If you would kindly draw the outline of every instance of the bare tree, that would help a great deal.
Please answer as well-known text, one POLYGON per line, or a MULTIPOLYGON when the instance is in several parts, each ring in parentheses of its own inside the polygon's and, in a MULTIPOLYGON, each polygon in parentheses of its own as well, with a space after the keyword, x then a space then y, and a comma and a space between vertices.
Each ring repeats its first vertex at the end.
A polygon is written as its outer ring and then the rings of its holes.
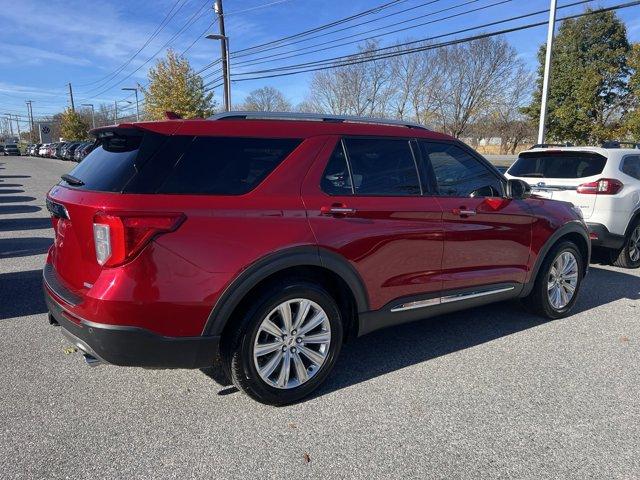
POLYGON ((252 111, 271 111, 290 111, 294 108, 291 103, 284 95, 281 91, 273 87, 269 86, 254 90, 246 97, 244 103, 239 107, 243 110, 252 111))
POLYGON ((349 59, 356 61, 371 59, 370 61, 337 67, 335 69, 317 72, 313 77, 311 83, 311 90, 308 98, 304 103, 304 109, 326 113, 365 116, 385 115, 387 111, 390 95, 393 90, 392 73, 388 59, 374 60, 372 51, 377 47, 377 43, 369 42, 362 47, 360 52, 349 59))

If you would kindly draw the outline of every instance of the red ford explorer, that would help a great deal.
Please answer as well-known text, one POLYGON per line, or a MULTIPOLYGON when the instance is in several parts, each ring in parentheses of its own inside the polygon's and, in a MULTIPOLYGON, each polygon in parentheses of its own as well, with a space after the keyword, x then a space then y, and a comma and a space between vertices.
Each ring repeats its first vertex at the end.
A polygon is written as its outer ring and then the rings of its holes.
POLYGON ((505 179, 478 154, 453 138, 410 124, 387 120, 295 114, 256 114, 233 112, 202 120, 174 120, 126 124, 96 129, 97 148, 48 192, 47 204, 53 218, 55 237, 43 272, 51 323, 58 324, 89 361, 156 368, 198 368, 218 365, 235 385, 260 402, 279 405, 297 401, 317 388, 332 370, 344 341, 384 327, 507 299, 520 298, 542 317, 557 318, 567 315, 574 305, 590 257, 590 243, 586 227, 573 205, 532 196, 523 181, 505 179))

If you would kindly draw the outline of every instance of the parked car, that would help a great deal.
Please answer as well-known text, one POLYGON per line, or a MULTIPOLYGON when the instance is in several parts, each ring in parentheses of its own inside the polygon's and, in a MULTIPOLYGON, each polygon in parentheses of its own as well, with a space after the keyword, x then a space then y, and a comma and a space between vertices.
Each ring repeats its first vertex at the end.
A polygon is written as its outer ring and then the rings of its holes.
POLYGON ((74 142, 67 148, 65 158, 67 160, 74 160, 75 150, 76 152, 77 148, 83 144, 83 142, 74 142))
POLYGON ((68 146, 68 142, 59 142, 61 143, 57 143, 53 152, 53 158, 60 159, 64 159, 62 151, 64 147, 68 146))
POLYGON ((344 341, 385 327, 517 297, 544 318, 561 318, 571 313, 589 263, 590 247, 588 230, 577 209, 569 203, 529 196, 526 182, 507 179, 477 153, 454 138, 399 121, 313 115, 230 112, 204 120, 175 120, 125 124, 94 129, 99 145, 46 195, 56 237, 43 271, 49 318, 85 355, 87 361, 155 368, 194 368, 216 366, 246 393, 260 402, 279 405, 298 401, 316 389, 332 370, 344 341))
POLYGON ((18 145, 14 143, 7 143, 4 145, 4 149, 3 154, 6 156, 12 155, 16 156, 20 156, 21 154, 20 150, 18 145))
POLYGON ((39 150, 42 145, 43 144, 35 144, 32 149, 31 155, 35 156, 39 156, 39 150))
POLYGON ((46 155, 47 147, 48 149, 48 144, 45 143, 40 146, 38 152, 38 156, 43 157, 46 155))
POLYGON ((87 142, 77 148, 76 149, 74 155, 74 159, 77 163, 81 161, 92 151, 94 147, 94 143, 92 142, 87 142))
POLYGON ((4 155, 2 156, 6 155, 4 153, 4 145, 0 145, 0 154, 4 155))
POLYGON ((640 268, 640 144, 626 144, 618 142, 608 142, 600 147, 574 147, 543 145, 521 153, 506 175, 510 178, 517 178, 527 181, 536 195, 570 202, 580 208, 589 228, 592 245, 597 249, 604 252, 614 265, 627 268, 640 268))

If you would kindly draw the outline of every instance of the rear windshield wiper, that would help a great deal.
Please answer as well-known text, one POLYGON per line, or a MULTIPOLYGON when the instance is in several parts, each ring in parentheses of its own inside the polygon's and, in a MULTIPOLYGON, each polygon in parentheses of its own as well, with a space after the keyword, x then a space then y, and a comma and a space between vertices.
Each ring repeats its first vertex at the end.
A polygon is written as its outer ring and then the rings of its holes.
POLYGON ((76 177, 73 176, 69 174, 62 174, 61 179, 71 185, 80 186, 84 185, 84 182, 76 177))
POLYGON ((517 175, 515 176, 526 177, 536 177, 543 178, 545 174, 541 173, 524 173, 526 174, 517 175))

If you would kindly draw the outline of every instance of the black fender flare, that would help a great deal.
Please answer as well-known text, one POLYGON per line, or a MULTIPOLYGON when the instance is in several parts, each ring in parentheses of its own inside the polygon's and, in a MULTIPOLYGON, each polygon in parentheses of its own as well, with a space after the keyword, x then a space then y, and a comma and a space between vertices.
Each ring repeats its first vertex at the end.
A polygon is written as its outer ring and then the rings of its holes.
POLYGON ((267 255, 256 261, 240 273, 236 277, 227 287, 218 299, 208 317, 203 330, 202 336, 221 335, 233 312, 254 286, 273 274, 288 268, 302 266, 315 266, 322 267, 338 275, 348 285, 355 300, 358 312, 368 311, 369 307, 369 301, 365 285, 357 271, 345 258, 340 255, 325 249, 310 245, 290 248, 267 255))
POLYGON ((558 241, 562 237, 568 234, 577 233, 583 238, 587 247, 587 255, 585 259, 585 274, 588 269, 591 253, 591 244, 588 229, 584 223, 577 220, 575 220, 565 224, 557 230, 549 237, 540 251, 533 267, 530 279, 525 285, 521 294, 522 297, 527 296, 533 288, 540 268, 550 250, 558 241))

